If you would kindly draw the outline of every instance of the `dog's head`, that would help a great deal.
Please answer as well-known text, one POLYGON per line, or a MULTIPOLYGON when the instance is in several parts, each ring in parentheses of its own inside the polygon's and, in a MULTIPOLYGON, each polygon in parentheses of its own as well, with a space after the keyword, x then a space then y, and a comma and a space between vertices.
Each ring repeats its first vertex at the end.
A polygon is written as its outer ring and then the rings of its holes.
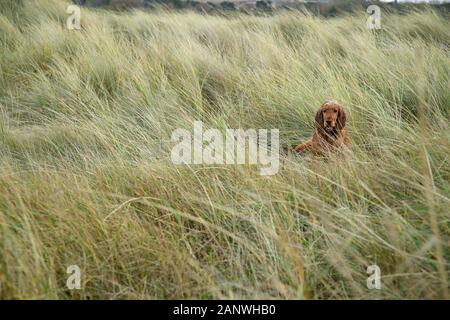
POLYGON ((346 117, 345 112, 343 108, 338 102, 331 100, 332 101, 327 101, 323 103, 317 112, 315 118, 316 126, 323 129, 326 132, 331 132, 343 129, 345 127, 346 117))

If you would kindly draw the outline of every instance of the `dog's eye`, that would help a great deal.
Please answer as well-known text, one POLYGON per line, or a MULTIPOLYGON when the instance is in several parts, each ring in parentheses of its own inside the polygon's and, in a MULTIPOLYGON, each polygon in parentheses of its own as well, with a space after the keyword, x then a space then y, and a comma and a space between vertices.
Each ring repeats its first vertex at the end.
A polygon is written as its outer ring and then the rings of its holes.
POLYGON ((339 111, 336 109, 333 110, 335 113, 339 111))

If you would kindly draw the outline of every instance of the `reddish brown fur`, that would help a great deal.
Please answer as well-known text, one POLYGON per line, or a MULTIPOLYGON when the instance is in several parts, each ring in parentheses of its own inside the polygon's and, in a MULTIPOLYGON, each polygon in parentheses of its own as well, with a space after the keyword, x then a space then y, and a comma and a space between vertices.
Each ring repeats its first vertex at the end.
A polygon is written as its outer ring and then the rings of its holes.
POLYGON ((345 129, 346 115, 342 106, 334 101, 324 102, 317 112, 315 118, 315 131, 312 137, 304 143, 300 144, 295 147, 295 151, 298 152, 308 151, 317 156, 325 156, 328 152, 341 150, 343 146, 348 147, 349 143, 349 138, 345 129))

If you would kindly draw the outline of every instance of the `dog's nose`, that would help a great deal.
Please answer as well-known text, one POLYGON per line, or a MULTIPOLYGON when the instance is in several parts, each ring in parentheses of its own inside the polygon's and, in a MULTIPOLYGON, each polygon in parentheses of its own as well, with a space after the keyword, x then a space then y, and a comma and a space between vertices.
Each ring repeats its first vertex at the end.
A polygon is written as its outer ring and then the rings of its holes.
POLYGON ((326 124, 331 125, 332 124, 332 120, 326 120, 326 124))

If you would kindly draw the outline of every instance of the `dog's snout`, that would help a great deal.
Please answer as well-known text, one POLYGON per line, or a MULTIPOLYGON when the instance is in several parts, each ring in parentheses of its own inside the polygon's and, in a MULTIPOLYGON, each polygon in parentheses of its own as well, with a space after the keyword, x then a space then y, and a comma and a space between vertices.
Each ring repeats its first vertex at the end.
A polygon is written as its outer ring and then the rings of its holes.
POLYGON ((332 124, 332 120, 331 119, 327 119, 326 122, 326 124, 331 125, 332 124))

